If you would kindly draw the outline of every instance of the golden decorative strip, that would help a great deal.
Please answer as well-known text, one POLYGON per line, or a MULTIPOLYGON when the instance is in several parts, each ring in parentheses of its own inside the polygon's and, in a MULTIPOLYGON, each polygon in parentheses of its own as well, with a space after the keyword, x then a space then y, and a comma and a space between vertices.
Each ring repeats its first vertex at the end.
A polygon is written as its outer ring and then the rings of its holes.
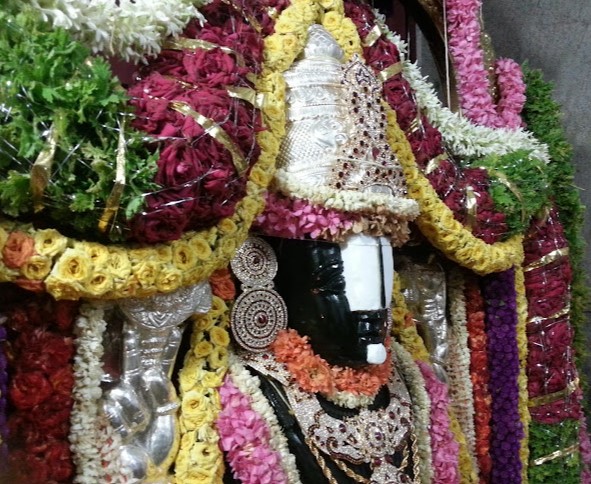
POLYGON ((48 129, 46 146, 38 155, 31 169, 30 182, 30 187, 32 195, 34 210, 36 213, 44 209, 43 199, 44 191, 49 183, 51 174, 51 169, 54 159, 57 146, 57 134, 53 125, 48 129))
POLYGON ((555 250, 549 253, 537 260, 524 267, 524 273, 544 266, 553 263, 561 258, 569 255, 569 247, 564 247, 555 250))
POLYGON ((116 161, 116 169, 114 185, 106 202, 106 206, 100 219, 98 227, 101 232, 105 232, 107 229, 109 224, 118 211, 120 203, 126 184, 126 175, 125 171, 126 163, 126 143, 124 135, 125 122, 122 120, 120 127, 117 150, 116 161))
POLYGON ((237 64, 241 67, 245 66, 243 57, 238 53, 229 47, 223 46, 200 39, 191 39, 183 37, 180 37, 175 39, 170 39, 163 44, 163 49, 180 50, 196 50, 201 49, 209 51, 219 48, 224 53, 234 56, 237 64))
POLYGON ((579 379, 578 377, 573 380, 562 390, 553 393, 532 398, 529 399, 528 405, 531 409, 531 407, 537 407, 548 404, 556 402, 569 396, 576 391, 579 386, 579 379))
POLYGON ((169 103, 174 110, 186 116, 189 116, 204 129, 206 133, 222 144, 230 153, 232 157, 234 165, 240 176, 246 171, 247 165, 243 155, 228 134, 213 120, 202 115, 194 110, 187 103, 180 101, 173 101, 169 103))
POLYGON ((379 77, 382 82, 385 82, 392 77, 402 72, 402 64, 400 61, 396 63, 391 65, 379 73, 379 77))
POLYGON ((570 311, 570 304, 566 306, 561 310, 548 317, 543 317, 539 316, 533 317, 529 319, 528 323, 540 323, 545 321, 549 321, 567 315, 570 311))
POLYGON ((412 121, 410 125, 405 132, 409 133, 413 133, 423 126, 422 125, 421 115, 419 111, 416 116, 412 121))
POLYGON ((247 11, 247 9, 241 6, 236 4, 233 0, 221 0, 225 3, 233 8, 238 13, 249 22, 252 27, 259 33, 263 30, 260 24, 257 19, 253 16, 251 12, 247 11))
POLYGON ((261 109, 264 107, 265 99, 265 95, 262 93, 258 93, 253 89, 246 87, 238 87, 230 86, 226 88, 228 95, 234 98, 241 99, 248 102, 256 108, 261 109))
POLYGON ((549 461, 553 460, 573 454, 579 450, 579 444, 575 444, 571 446, 554 452, 546 456, 533 460, 531 464, 537 466, 541 465, 549 461))
POLYGON ((378 24, 376 24, 371 30, 366 37, 363 42, 364 47, 371 47, 375 44, 382 34, 382 32, 378 24))
POLYGON ((466 198, 465 202, 466 212, 467 224, 470 228, 474 227, 476 223, 477 213, 477 195, 474 190, 472 186, 468 185, 465 190, 466 198))
POLYGON ((521 206, 521 221, 525 222, 526 218, 526 214, 523 196, 517 186, 507 178, 505 174, 495 169, 489 169, 482 167, 483 169, 487 170, 489 174, 495 176, 501 184, 508 188, 507 189, 513 193, 518 200, 521 206))
POLYGON ((443 153, 433 158, 428 162, 424 172, 425 175, 428 175, 434 171, 440 166, 441 162, 447 159, 448 159, 448 157, 447 153, 443 153))
POLYGON ((266 11, 268 16, 272 19, 275 20, 278 18, 279 14, 277 8, 273 7, 267 7, 266 11))

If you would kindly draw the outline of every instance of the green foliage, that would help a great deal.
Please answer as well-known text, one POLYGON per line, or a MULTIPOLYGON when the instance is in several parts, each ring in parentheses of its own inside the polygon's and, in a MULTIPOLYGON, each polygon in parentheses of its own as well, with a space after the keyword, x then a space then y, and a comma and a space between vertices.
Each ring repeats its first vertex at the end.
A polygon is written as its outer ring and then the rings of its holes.
POLYGON ((533 465, 535 460, 549 455, 557 451, 565 449, 578 443, 579 422, 569 419, 557 424, 542 424, 534 422, 530 423, 530 464, 528 468, 529 483, 549 483, 580 484, 581 462, 579 451, 548 461, 540 465, 533 465))
MULTIPOLYGON (((543 79, 541 71, 531 69, 525 64, 523 68, 526 85, 526 102, 523 113, 524 121, 537 138, 548 145, 552 160, 547 169, 550 182, 550 191, 558 208, 561 221, 564 227, 566 237, 569 243, 569 254, 573 272, 571 304, 571 322, 575 330, 575 347, 579 368, 587 353, 587 347, 583 328, 586 323, 584 311, 589 299, 589 291, 582 264, 583 260, 585 243, 582 233, 585 207, 581 203, 578 191, 574 184, 574 167, 572 163, 572 148, 567 140, 562 124, 561 106, 552 99, 553 85, 543 79)), ((583 385, 587 387, 586 379, 582 379, 583 385)))
POLYGON ((508 235, 523 233, 527 230, 532 216, 539 212, 543 206, 548 204, 549 188, 549 181, 546 175, 545 164, 539 160, 530 156, 527 151, 521 150, 505 155, 493 155, 478 161, 478 165, 487 168, 491 182, 489 190, 497 209, 505 213, 509 231, 508 235))
MULTIPOLYGON (((99 237, 98 223, 114 184, 119 136, 122 128, 126 146, 126 179, 134 181, 127 184, 120 203, 117 224, 123 223, 142 208, 143 194, 153 191, 157 154, 150 151, 144 144, 142 134, 122 125, 122 120, 131 117, 126 95, 104 59, 92 56, 87 48, 72 40, 68 33, 61 29, 50 30, 30 8, 22 7, 18 13, 10 15, 5 8, 0 14, 0 138, 0 210, 7 215, 29 218, 33 216, 33 205, 29 183, 31 169, 40 153, 48 146, 50 129, 57 142, 49 184, 45 190, 44 209, 39 216, 44 219, 51 218, 52 224, 67 233, 99 237)), ((110 234, 111 239, 119 239, 120 233, 116 230, 110 234)))

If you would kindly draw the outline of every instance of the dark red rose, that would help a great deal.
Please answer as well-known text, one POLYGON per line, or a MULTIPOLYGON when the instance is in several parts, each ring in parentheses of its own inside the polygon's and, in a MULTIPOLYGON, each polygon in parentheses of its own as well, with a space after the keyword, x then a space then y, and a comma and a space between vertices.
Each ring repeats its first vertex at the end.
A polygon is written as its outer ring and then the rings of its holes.
POLYGON ((35 327, 28 317, 26 309, 23 307, 19 306, 10 310, 8 314, 8 324, 10 328, 19 333, 29 331, 35 327))
MULTIPOLYGON (((219 154, 215 153, 213 158, 207 159, 201 150, 197 150, 193 147, 181 141, 176 141, 167 145, 161 152, 158 162, 158 172, 155 179, 157 183, 165 187, 180 187, 185 184, 195 182, 199 183, 209 167, 208 163, 212 159, 216 159, 219 154)), ((215 146, 219 148, 219 153, 223 152, 225 149, 215 142, 215 146)), ((210 145, 214 145, 214 143, 209 143, 210 145)))
POLYGON ((364 48, 364 57, 368 65, 372 67, 376 73, 378 73, 386 69, 400 60, 397 48, 390 42, 384 38, 380 38, 375 42, 373 46, 364 48))
POLYGON ((60 439, 68 437, 70 426, 69 422, 73 401, 71 395, 58 394, 54 394, 31 411, 31 419, 38 430, 48 437, 60 439))
POLYGON ((37 330, 31 333, 24 333, 19 336, 18 344, 22 351, 19 362, 19 368, 26 371, 42 371, 48 374, 53 373, 54 371, 67 365, 73 357, 74 353, 74 348, 72 339, 42 330, 37 330))
POLYGON ((182 80, 196 85, 205 86, 213 88, 225 88, 225 86, 230 86, 239 84, 249 71, 247 68, 237 66, 233 56, 224 52, 219 49, 208 51, 200 49, 193 52, 189 55, 185 55, 182 60, 186 73, 182 80))
POLYGON ((53 390, 49 381, 43 373, 39 371, 33 371, 31 372, 19 372, 13 378, 10 383, 9 392, 10 402, 18 409, 24 410, 32 408, 46 400, 51 395, 53 390))
POLYGON ((49 468, 49 478, 59 482, 62 481, 66 481, 73 476, 74 470, 71 453, 68 442, 63 441, 53 441, 45 453, 45 458, 49 468))
POLYGON ((72 367, 68 365, 58 369, 49 375, 49 380, 53 388, 55 393, 70 396, 74 385, 74 377, 72 367))
POLYGON ((57 326, 61 331, 65 331, 71 328, 75 318, 78 316, 79 310, 79 302, 77 301, 60 300, 55 302, 54 308, 55 320, 57 326))
POLYGON ((361 3, 345 2, 345 10, 346 16, 352 20, 360 34, 363 39, 373 27, 375 23, 375 16, 370 5, 361 3))
POLYGON ((188 214, 179 205, 167 204, 150 210, 136 216, 132 222, 132 232, 135 239, 141 242, 150 243, 162 242, 176 240, 181 237, 187 226, 189 218, 188 214))
POLYGON ((403 131, 407 131, 417 115, 417 107, 412 97, 412 92, 408 83, 402 76, 396 75, 389 79, 384 85, 383 91, 386 102, 396 111, 398 123, 403 131))
POLYGON ((9 463, 11 482, 18 484, 22 483, 33 484, 47 484, 49 476, 49 468, 47 464, 44 460, 37 456, 25 451, 18 450, 9 453, 9 463))

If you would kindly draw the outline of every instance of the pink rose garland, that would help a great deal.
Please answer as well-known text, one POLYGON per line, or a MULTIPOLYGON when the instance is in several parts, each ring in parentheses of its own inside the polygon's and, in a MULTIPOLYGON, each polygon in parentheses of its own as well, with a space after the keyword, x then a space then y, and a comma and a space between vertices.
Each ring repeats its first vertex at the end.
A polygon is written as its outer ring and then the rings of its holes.
POLYGON ((218 416, 217 425, 220 437, 220 446, 227 454, 227 460, 233 471, 234 477, 244 484, 287 484, 287 478, 280 464, 280 454, 270 447, 270 431, 262 417, 252 409, 250 399, 236 388, 229 376, 227 376, 220 390, 222 410, 218 416))
POLYGON ((450 423, 448 411, 450 403, 446 385, 437 379, 431 367, 425 362, 417 361, 425 382, 427 392, 431 401, 430 431, 432 451, 432 462, 434 475, 433 484, 459 484, 460 480, 459 465, 459 447, 450 428, 450 423))
POLYGON ((484 62, 484 53, 480 47, 481 27, 478 19, 481 5, 480 0, 446 0, 449 41, 449 46, 456 74, 457 87, 463 113, 471 120, 483 126, 515 129, 523 125, 520 114, 525 102, 525 86, 519 65, 511 59, 500 59, 496 62, 495 69, 499 91, 499 101, 496 106, 489 91, 489 78, 484 62))

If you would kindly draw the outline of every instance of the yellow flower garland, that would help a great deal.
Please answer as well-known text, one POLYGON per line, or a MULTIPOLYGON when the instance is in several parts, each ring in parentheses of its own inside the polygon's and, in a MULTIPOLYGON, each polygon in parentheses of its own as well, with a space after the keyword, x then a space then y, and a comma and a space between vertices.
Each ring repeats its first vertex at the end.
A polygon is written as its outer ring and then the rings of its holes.
POLYGON ((518 378, 519 398, 519 412, 521 421, 523 425, 524 436, 521 442, 520 453, 521 462, 523 463, 522 470, 522 483, 527 484, 528 480, 529 444, 529 426, 531 419, 528 406, 529 395, 527 385, 527 376, 526 371, 528 350, 526 329, 527 325, 528 307, 526 295, 524 273, 522 267, 518 266, 515 270, 515 284, 518 321, 516 331, 520 366, 520 370, 518 378))
POLYGON ((112 299, 149 296, 159 292, 169 292, 205 279, 215 270, 227 266, 235 251, 245 240, 253 220, 264 207, 263 194, 272 177, 285 123, 284 104, 285 87, 281 75, 267 69, 256 84, 257 91, 265 95, 265 103, 262 109, 263 119, 268 129, 257 134, 257 140, 261 149, 261 153, 249 176, 246 187, 246 195, 237 205, 233 215, 220 221, 215 227, 185 234, 180 240, 148 246, 131 248, 121 245, 108 245, 71 239, 52 229, 38 230, 29 225, 0 219, 0 256, 5 248, 10 232, 22 232, 34 239, 36 254, 18 269, 7 267, 0 257, 0 282, 16 282, 22 285, 43 283, 46 291, 57 299, 78 299, 83 298, 112 299))
POLYGON ((396 122, 396 114, 389 106, 385 106, 388 117, 388 138, 391 146, 397 154, 405 175, 408 188, 409 196, 418 202, 420 207, 420 214, 415 221, 422 233, 432 245, 439 249, 451 260, 481 275, 506 270, 514 266, 520 266, 523 259, 522 236, 516 236, 504 242, 500 242, 490 245, 477 238, 459 222, 455 220, 452 212, 439 198, 429 182, 422 174, 416 165, 408 141, 396 122))
POLYGON ((225 470, 223 456, 218 444, 219 437, 214 425, 221 408, 219 390, 228 367, 228 348, 230 340, 227 330, 229 323, 229 309, 223 300, 214 295, 211 310, 208 314, 196 316, 193 321, 191 341, 191 349, 186 355, 183 369, 179 372, 180 395, 181 400, 180 429, 181 437, 180 446, 175 463, 176 482, 180 484, 204 484, 214 482, 221 482, 225 470))

